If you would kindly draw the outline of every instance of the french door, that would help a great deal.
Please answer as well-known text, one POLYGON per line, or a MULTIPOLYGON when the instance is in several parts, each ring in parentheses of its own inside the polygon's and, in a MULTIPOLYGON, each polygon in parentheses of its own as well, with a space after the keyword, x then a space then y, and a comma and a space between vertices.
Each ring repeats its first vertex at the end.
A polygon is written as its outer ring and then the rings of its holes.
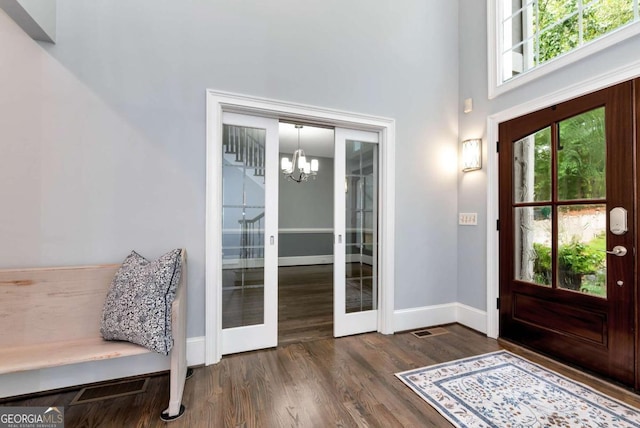
POLYGON ((221 151, 222 171, 222 220, 221 301, 222 355, 277 346, 278 220, 278 119, 243 115, 225 112, 222 117, 223 126, 221 151))
POLYGON ((378 150, 378 133, 335 128, 334 185, 334 336, 338 337, 372 331, 376 331, 378 324, 378 255, 379 251, 378 226, 378 182, 379 157, 378 150))
POLYGON ((614 379, 627 385, 634 386, 635 254, 635 211, 633 82, 621 84, 500 124, 499 176, 500 184, 500 336, 614 379))

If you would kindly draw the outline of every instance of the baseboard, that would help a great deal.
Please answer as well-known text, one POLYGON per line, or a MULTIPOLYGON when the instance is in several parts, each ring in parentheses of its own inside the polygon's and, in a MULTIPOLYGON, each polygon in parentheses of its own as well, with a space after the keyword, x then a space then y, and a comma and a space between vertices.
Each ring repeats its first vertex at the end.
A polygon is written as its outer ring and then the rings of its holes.
MULTIPOLYGON (((75 386, 140 375, 165 371, 169 370, 170 362, 169 357, 154 353, 149 353, 128 357, 116 358, 35 370, 0 375, 0 398, 5 398, 75 386)), ((204 337, 187 338, 187 365, 195 366, 204 364, 205 344, 204 337)))
POLYGON ((456 322, 457 304, 455 303, 446 304, 423 307, 414 308, 394 311, 394 331, 397 332, 432 326, 452 323, 456 322))
MULTIPOLYGON (((294 256, 278 258, 278 266, 299 266, 308 265, 331 264, 333 263, 333 255, 294 256)), ((223 269, 233 269, 238 268, 243 265, 247 268, 256 268, 264 266, 264 259, 251 259, 242 261, 238 259, 228 259, 223 262, 223 269)), ((361 262, 372 265, 373 263, 373 257, 364 255, 353 254, 353 255, 346 255, 346 261, 352 263, 361 262)))
POLYGON ((187 345, 186 352, 187 365, 191 367, 205 364, 205 336, 198 337, 187 338, 187 345))
POLYGON ((398 332, 452 323, 459 323, 475 330, 486 334, 486 312, 460 303, 452 303, 400 310, 394 311, 394 331, 398 332))
POLYGON ((329 264, 333 263, 333 255, 316 255, 314 256, 301 256, 283 257, 279 257, 278 262, 278 266, 295 266, 310 265, 329 264))
POLYGON ((457 307, 456 318, 456 322, 484 334, 487 334, 487 312, 460 303, 456 303, 457 307))

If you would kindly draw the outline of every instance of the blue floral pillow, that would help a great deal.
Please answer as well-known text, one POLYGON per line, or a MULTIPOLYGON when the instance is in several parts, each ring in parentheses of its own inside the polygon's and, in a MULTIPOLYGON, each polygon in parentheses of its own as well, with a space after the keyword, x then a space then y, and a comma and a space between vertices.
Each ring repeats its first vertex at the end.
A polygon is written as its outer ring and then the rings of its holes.
POLYGON ((115 275, 105 301, 100 331, 105 340, 121 340, 135 343, 167 356, 173 345, 173 338, 171 332, 171 307, 174 300, 181 273, 181 249, 176 249, 153 261, 149 261, 134 251, 127 257, 115 275))

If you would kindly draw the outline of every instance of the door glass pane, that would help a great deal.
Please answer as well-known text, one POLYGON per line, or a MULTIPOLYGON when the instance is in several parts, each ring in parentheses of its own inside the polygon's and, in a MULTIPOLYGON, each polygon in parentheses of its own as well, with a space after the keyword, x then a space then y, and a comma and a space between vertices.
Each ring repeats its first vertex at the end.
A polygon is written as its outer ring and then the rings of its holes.
POLYGON ((549 287, 552 283, 552 258, 551 254, 552 230, 551 206, 544 206, 540 207, 521 207, 515 208, 514 254, 515 258, 515 279, 549 287))
POLYGON ((557 259, 558 279, 558 287, 601 297, 606 297, 606 204, 590 204, 588 205, 580 205, 562 206, 558 208, 558 238, 559 242, 557 259))
POLYGON ((223 144, 222 223, 222 322, 223 328, 237 327, 264 323, 264 224, 265 202, 264 169, 264 151, 266 135, 266 130, 228 125, 223 126, 223 144))
POLYGON ((351 313, 377 309, 377 261, 378 235, 377 230, 378 220, 377 205, 378 207, 377 144, 346 140, 346 187, 345 191, 346 205, 346 282, 346 312, 351 313))
POLYGON ((514 143, 513 152, 514 199, 516 203, 544 201, 551 201, 551 128, 547 127, 514 143))
POLYGON ((557 164, 558 172, 558 200, 593 199, 604 199, 606 195, 606 151, 605 128, 605 109, 601 107, 559 122, 558 160, 557 164))

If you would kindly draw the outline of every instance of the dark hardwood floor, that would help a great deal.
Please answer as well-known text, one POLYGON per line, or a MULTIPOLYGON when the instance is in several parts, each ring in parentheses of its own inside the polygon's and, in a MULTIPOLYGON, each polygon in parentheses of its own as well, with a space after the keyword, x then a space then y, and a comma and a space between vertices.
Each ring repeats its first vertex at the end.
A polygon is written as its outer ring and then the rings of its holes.
POLYGON ((280 268, 279 295, 279 343, 278 348, 226 356, 217 365, 195 368, 193 377, 186 381, 183 403, 188 409, 181 418, 168 424, 161 421, 159 415, 168 402, 168 374, 150 376, 147 390, 143 393, 88 403, 70 405, 80 388, 12 400, 0 400, 0 406, 65 406, 65 427, 216 427, 451 427, 446 420, 394 376, 398 372, 493 351, 503 347, 633 405, 640 407, 640 398, 631 392, 503 341, 497 341, 457 324, 444 326, 447 334, 418 338, 408 332, 386 335, 372 333, 336 339, 332 339, 333 321, 333 280, 331 266, 308 266, 292 268, 280 268))
MULTIPOLYGON (((386 335, 372 333, 336 339, 322 339, 291 344, 272 349, 227 356, 217 365, 196 368, 194 375, 185 385, 184 402, 187 409, 183 417, 166 425, 157 417, 168 401, 167 375, 151 376, 147 392, 85 404, 68 406, 77 391, 68 391, 4 403, 0 405, 65 406, 66 428, 85 427, 280 427, 450 427, 449 423, 417 395, 395 378, 394 373, 424 366, 484 353, 500 349, 500 343, 455 323, 444 327, 448 333, 420 339, 409 333, 386 335)), ((529 352, 526 357, 640 408, 640 401, 637 395, 529 352)), ((513 351, 528 353, 515 347, 510 347, 513 351)))
POLYGON ((333 265, 311 265, 309 266, 279 267, 278 296, 278 341, 279 345, 333 337, 333 265))

